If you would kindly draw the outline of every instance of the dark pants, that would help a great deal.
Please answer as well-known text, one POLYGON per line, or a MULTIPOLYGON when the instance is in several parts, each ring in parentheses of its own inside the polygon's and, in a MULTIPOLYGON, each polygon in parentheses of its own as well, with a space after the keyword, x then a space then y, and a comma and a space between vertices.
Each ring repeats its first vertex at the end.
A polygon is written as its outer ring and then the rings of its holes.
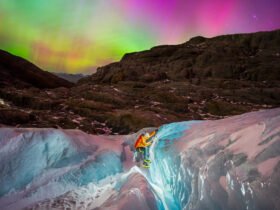
POLYGON ((141 153, 142 155, 143 153, 143 159, 145 160, 149 160, 150 156, 149 151, 149 147, 139 147, 138 149, 137 147, 137 152, 141 153))

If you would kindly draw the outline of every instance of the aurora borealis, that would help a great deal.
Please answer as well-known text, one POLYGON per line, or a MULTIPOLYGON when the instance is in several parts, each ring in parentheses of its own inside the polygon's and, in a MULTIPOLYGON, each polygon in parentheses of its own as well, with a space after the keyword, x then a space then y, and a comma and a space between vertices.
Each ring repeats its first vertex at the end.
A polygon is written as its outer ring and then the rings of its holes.
POLYGON ((25 58, 46 70, 59 72, 78 73, 91 73, 97 67, 120 59, 124 53, 148 49, 156 45, 167 44, 178 44, 186 41, 193 36, 199 35, 210 37, 223 34, 236 33, 242 33, 269 30, 280 28, 280 0, 275 0, 0 0, 0 48, 25 58))

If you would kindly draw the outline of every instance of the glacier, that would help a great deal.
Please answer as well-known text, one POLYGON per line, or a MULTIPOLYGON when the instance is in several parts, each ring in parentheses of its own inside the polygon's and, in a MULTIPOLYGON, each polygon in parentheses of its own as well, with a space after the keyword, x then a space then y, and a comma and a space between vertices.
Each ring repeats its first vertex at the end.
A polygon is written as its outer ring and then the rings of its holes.
POLYGON ((107 209, 111 210, 124 209, 146 210, 150 209, 171 210, 207 210, 227 210, 240 209, 249 210, 280 209, 280 109, 271 109, 241 115, 213 121, 198 121, 176 122, 161 126, 150 149, 152 163, 150 169, 145 169, 133 162, 133 145, 138 135, 144 131, 150 131, 155 128, 146 128, 134 134, 128 135, 100 136, 90 135, 78 130, 67 130, 47 128, 0 128, 0 209, 107 209))

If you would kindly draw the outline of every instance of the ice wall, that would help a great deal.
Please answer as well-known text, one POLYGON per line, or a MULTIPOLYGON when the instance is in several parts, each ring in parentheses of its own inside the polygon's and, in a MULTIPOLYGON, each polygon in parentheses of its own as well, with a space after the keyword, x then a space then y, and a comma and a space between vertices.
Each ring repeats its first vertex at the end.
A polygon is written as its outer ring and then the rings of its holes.
MULTIPOLYGON (((81 186, 85 186, 91 183, 96 183, 100 180, 123 171, 122 164, 120 159, 120 155, 113 151, 97 146, 97 142, 90 143, 88 142, 85 144, 81 137, 74 135, 69 135, 63 131, 52 129, 22 129, 0 128, 0 142, 1 146, 0 151, 0 198, 0 204, 7 206, 11 205, 10 209, 19 207, 13 205, 13 197, 29 197, 26 201, 26 203, 47 198, 50 196, 57 196, 81 186)), ((89 140, 93 137, 89 136, 89 140)))
POLYGON ((200 122, 190 121, 186 122, 172 123, 167 125, 163 125, 159 130, 155 138, 155 142, 151 148, 151 158, 152 162, 151 167, 149 171, 148 179, 156 192, 159 196, 158 205, 159 209, 173 209, 175 210, 180 209, 183 204, 188 201, 189 194, 188 193, 190 189, 189 183, 185 181, 181 171, 180 170, 180 156, 174 147, 175 143, 182 140, 181 138, 190 127, 192 125, 200 122))
POLYGON ((0 128, 0 209, 65 209, 90 209, 127 210, 131 209, 140 210, 164 209, 169 210, 185 209, 192 210, 232 210, 237 209, 252 210, 279 209, 280 203, 279 194, 280 187, 280 109, 265 110, 215 121, 196 121, 172 123, 160 127, 150 151, 152 162, 150 170, 136 166, 132 161, 133 153, 130 149, 138 135, 120 136, 92 136, 76 130, 0 128))
POLYGON ((267 209, 279 209, 279 195, 275 192, 280 192, 280 121, 280 109, 256 112, 217 121, 193 122, 172 123, 161 127, 157 136, 157 140, 152 149, 152 157, 153 161, 149 175, 149 181, 156 191, 160 198, 158 205, 159 209, 183 209, 202 210, 211 209, 215 210, 224 209, 242 209, 246 210, 267 209), (261 171, 266 169, 266 173, 261 171))

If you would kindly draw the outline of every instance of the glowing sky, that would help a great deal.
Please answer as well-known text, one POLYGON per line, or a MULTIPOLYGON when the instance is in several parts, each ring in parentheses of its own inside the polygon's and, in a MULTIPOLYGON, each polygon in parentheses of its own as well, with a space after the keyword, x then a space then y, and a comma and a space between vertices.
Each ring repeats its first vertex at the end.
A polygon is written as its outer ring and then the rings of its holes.
POLYGON ((252 32, 263 30, 271 30, 280 28, 280 0, 0 0, 0 48, 27 59, 44 69, 51 71, 75 73, 90 73, 97 67, 120 59, 124 53, 148 49, 153 46, 163 44, 178 44, 186 41, 191 37, 198 35, 209 37, 222 34, 252 32))

